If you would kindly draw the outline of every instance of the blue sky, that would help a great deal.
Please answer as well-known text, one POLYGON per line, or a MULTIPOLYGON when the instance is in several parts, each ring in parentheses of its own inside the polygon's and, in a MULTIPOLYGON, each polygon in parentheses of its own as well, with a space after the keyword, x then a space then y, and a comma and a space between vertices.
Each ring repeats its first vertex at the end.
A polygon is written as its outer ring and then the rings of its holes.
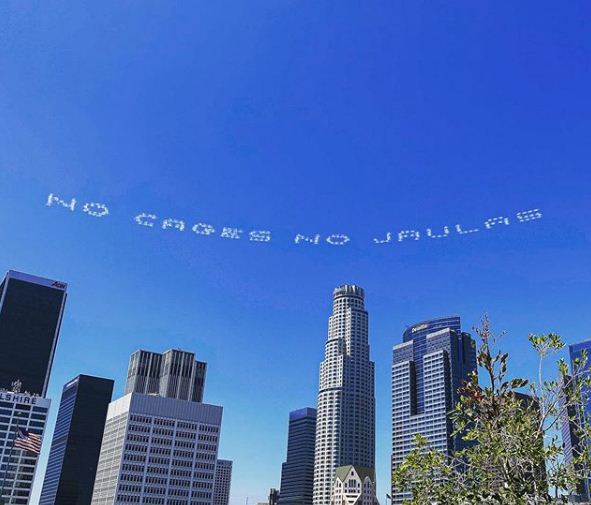
POLYGON ((534 358, 526 343, 527 332, 559 331, 569 343, 590 337, 590 239, 591 81, 589 24, 589 1, 324 2, 252 0, 248 2, 1 2, 0 16, 0 270, 16 269, 69 282, 69 300, 49 389, 56 403, 63 383, 80 372, 116 378, 116 395, 121 395, 129 353, 140 347, 158 351, 181 346, 209 363, 205 401, 225 406, 221 456, 236 461, 231 505, 264 500, 269 487, 279 485, 280 466, 285 456, 288 411, 314 404, 333 287, 354 282, 366 288, 372 356, 376 363, 377 461, 380 497, 386 492, 389 471, 391 350, 407 324, 456 312, 469 330, 487 310, 496 328, 508 330, 503 344, 512 354, 513 373, 533 374, 534 358), (271 243, 255 243, 138 226, 132 219, 139 212, 215 225, 274 231, 271 243), (460 224, 481 227, 486 218, 508 215, 514 224, 479 233, 436 240, 374 245, 370 239, 385 232, 460 224), (101 219, 45 204, 49 192, 84 201, 108 204, 110 215, 101 219), (292 244, 295 234, 350 234, 347 246, 292 244), (515 223, 514 212, 540 207, 544 218, 530 223, 515 223))

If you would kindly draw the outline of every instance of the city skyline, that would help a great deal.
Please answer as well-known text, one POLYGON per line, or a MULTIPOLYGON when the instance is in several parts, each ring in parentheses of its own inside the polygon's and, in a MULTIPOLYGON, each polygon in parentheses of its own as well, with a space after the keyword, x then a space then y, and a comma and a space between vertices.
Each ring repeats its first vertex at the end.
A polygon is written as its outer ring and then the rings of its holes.
MULTIPOLYGON (((494 332, 507 330, 501 346, 511 355, 511 374, 532 378, 538 371, 526 335, 558 332, 569 345, 591 337, 590 145, 591 86, 588 0, 573 0, 557 7, 544 2, 453 2, 300 3, 289 0, 218 3, 148 3, 141 9, 113 0, 94 5, 38 2, 34 7, 8 0, 0 6, 0 60, 3 72, 0 88, 0 274, 10 269, 67 283, 68 296, 47 392, 52 401, 45 437, 52 435, 63 385, 80 373, 115 379, 114 398, 122 397, 130 355, 137 350, 187 349, 208 365, 205 400, 225 406, 219 456, 233 460, 231 505, 266 501, 269 488, 279 488, 290 411, 316 403, 332 288, 345 284, 363 286, 371 318, 369 331, 375 368, 377 489, 381 502, 389 488, 391 449, 391 354, 408 325, 456 313, 469 333, 487 312, 494 332), (485 219, 509 217, 512 223, 461 236, 453 226, 484 228, 485 219), (540 207, 544 218, 519 224, 516 212, 540 207), (373 244, 389 232, 408 231, 402 244, 373 244), (47 202, 49 194, 79 201, 75 211, 47 202), (253 230, 272 230, 271 243, 245 240, 253 230), (333 246, 324 240, 333 233, 351 235, 346 246, 333 246), (322 244, 294 243, 294 234, 321 236, 322 244), (197 235, 191 228, 200 223, 214 226, 215 235, 197 235), (223 226, 244 230, 241 239, 221 237, 223 226), (162 227, 165 219, 183 219, 186 228, 162 227), (142 213, 158 216, 143 227, 133 219, 142 213), (426 230, 440 234, 449 225, 451 237, 430 238, 426 230), (102 209, 92 203, 108 204, 109 216, 93 216, 102 209)), ((50 448, 46 437, 38 467, 44 468, 50 448)), ((38 474, 32 496, 39 496, 42 479, 38 474)))
MULTIPOLYGON (((132 377, 131 373, 134 360, 134 356, 141 352, 145 353, 148 351, 135 351, 128 360, 128 367, 127 380, 125 380, 125 374, 120 374, 124 377, 115 383, 121 382, 120 386, 124 391, 130 388, 130 377, 132 377)), ((423 332, 423 328, 427 328, 429 321, 422 323, 416 323, 405 328, 404 335, 411 335, 414 333, 410 330, 414 330, 418 328, 423 332)), ((442 324, 438 325, 442 327, 445 326, 450 326, 448 323, 454 319, 454 318, 459 320, 459 318, 455 317, 440 318, 442 324)), ((176 350, 173 352, 180 353, 180 355, 194 356, 193 353, 180 350, 176 350)), ((148 354, 152 354, 162 356, 167 353, 155 353, 150 351, 148 354)), ((394 348, 398 347, 402 344, 395 344, 394 348)), ((203 370, 205 367, 205 362, 200 364, 203 365, 203 370)), ((585 342, 579 342, 576 344, 585 344, 585 342)), ((460 323, 455 323, 450 325, 452 326, 456 325, 460 323)), ((49 431, 46 435, 52 434, 49 431)), ((200 362, 195 361, 196 364, 199 364, 200 362)), ((17 276, 20 273, 16 272, 17 276)), ((202 389, 204 384, 201 384, 202 389)), ((406 337, 402 339, 404 341, 406 337)), ((202 394, 203 389, 200 393, 202 394)), ((34 481, 37 483, 37 480, 34 481)), ((337 289, 339 288, 335 288, 335 290, 337 289)), ((379 467, 379 462, 378 465, 379 467)))
MULTIPOLYGON (((195 361, 193 352, 176 349, 163 353, 159 353, 151 351, 137 351, 133 352, 128 360, 128 366, 127 379, 121 380, 125 384, 123 387, 125 393, 133 391, 136 383, 138 390, 147 392, 155 387, 155 391, 160 388, 159 383, 161 376, 166 388, 156 394, 164 398, 170 393, 173 397, 178 394, 178 388, 182 388, 182 382, 180 382, 172 376, 162 375, 160 371, 168 368, 160 364, 165 362, 164 358, 169 354, 168 363, 169 361, 168 370, 170 370, 171 364, 177 362, 178 366, 177 370, 183 370, 187 369, 188 377, 193 377, 193 381, 200 378, 190 371, 191 366, 187 367, 194 360, 195 366, 202 370, 200 383, 201 390, 196 394, 200 399, 203 394, 206 363, 195 361), (156 382, 151 385, 147 382, 137 383, 137 374, 138 360, 141 355, 160 358, 154 369, 156 382), (169 384, 174 384, 174 389, 170 388, 169 384)), ((432 320, 429 320, 414 324, 406 327, 402 339, 403 343, 394 345, 394 351, 404 346, 404 342, 408 342, 418 334, 428 334, 434 331, 434 336, 438 336, 441 331, 436 331, 439 329, 449 328, 461 335, 470 338, 467 334, 460 332, 459 317, 455 316, 450 316, 432 320)), ((344 289, 356 289, 360 291, 361 287, 343 285, 334 289, 334 293, 344 289)), ((39 279, 38 277, 13 271, 12 270, 11 275, 16 276, 25 276, 32 279, 39 279)), ((186 399, 189 400, 193 393, 188 393, 187 384, 184 387, 186 399)), ((574 344, 575 347, 580 347, 588 344, 587 340, 574 344)), ((341 322, 337 314, 336 329, 341 322)), ((363 290, 361 290, 361 298, 363 301, 364 295, 363 290)), ((464 348, 464 354, 467 347, 463 344, 459 346, 464 348)), ((150 370, 154 367, 151 366, 143 369, 150 370)), ((458 382, 455 378, 453 382, 458 382)), ((35 480, 36 485, 39 482, 35 480)), ((46 435, 52 434, 48 432, 46 435)))

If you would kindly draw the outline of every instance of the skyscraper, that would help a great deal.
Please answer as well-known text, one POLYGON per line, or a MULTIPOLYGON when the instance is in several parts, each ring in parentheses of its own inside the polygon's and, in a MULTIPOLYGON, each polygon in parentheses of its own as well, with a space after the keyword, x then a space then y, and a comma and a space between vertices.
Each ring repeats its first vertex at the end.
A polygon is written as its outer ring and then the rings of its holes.
POLYGON ((336 467, 351 465, 373 469, 375 465, 375 409, 374 386, 374 364, 370 359, 370 350, 368 338, 368 314, 365 309, 363 288, 353 285, 344 285, 335 289, 333 295, 333 311, 328 323, 328 338, 325 345, 325 357, 321 364, 316 428, 313 505, 329 505, 336 467))
POLYGON ((207 363, 196 361, 194 353, 171 349, 162 354, 143 350, 139 350, 132 354, 129 362, 128 375, 125 392, 129 393, 134 392, 146 394, 158 394, 163 397, 194 401, 199 402, 203 401, 204 386, 207 363))
POLYGON ((9 389, 14 381, 19 380, 22 384, 22 391, 45 396, 61 323, 66 297, 67 285, 62 282, 13 271, 9 271, 0 285, 0 347, 2 351, 0 355, 0 388, 9 389))
MULTIPOLYGON (((421 434, 427 438, 431 446, 446 454, 450 454, 464 445, 460 436, 452 437, 453 427, 448 415, 459 399, 458 389, 471 372, 476 370, 476 347, 474 341, 469 334, 461 331, 460 319, 457 315, 422 322, 407 328, 403 335, 403 343, 394 346, 393 353, 392 380, 392 470, 402 463, 413 446, 415 434, 421 434)), ((409 497, 409 493, 399 493, 392 489, 392 504, 399 504, 409 497)))
MULTIPOLYGON (((569 353, 571 364, 571 369, 576 369, 576 360, 580 360, 583 361, 583 353, 586 353, 586 361, 583 366, 579 366, 579 374, 586 374, 590 373, 591 367, 591 340, 587 340, 569 346, 569 353)), ((581 385, 583 397, 588 401, 584 401, 583 410, 583 415, 587 420, 591 419, 591 392, 587 386, 581 385)))
POLYGON ((130 504, 173 505, 185 504, 212 505, 222 412, 222 407, 197 402, 136 393, 130 393, 109 404, 91 505, 126 505, 130 504))
MULTIPOLYGON (((567 376, 562 387, 560 400, 562 409, 561 416, 561 425, 562 439, 566 462, 572 462, 576 456, 584 453, 589 448, 585 447, 585 442, 581 441, 578 434, 580 426, 591 419, 591 406, 590 391, 586 386, 581 385, 583 401, 580 409, 572 404, 565 408, 565 404, 572 398, 572 390, 576 385, 572 382, 576 377, 567 376)), ((586 374, 591 366, 591 340, 586 340, 569 346, 569 355, 571 363, 571 371, 576 371, 578 376, 586 374), (582 359, 584 351, 586 355, 586 362, 584 367, 576 364, 576 359, 582 359)), ((591 483, 590 479, 583 479, 575 489, 576 495, 572 499, 581 502, 588 502, 591 498, 591 483)))
POLYGON ((305 408, 290 412, 289 419, 287 454, 287 458, 282 467, 280 491, 279 505, 312 505, 313 497, 314 469, 314 458, 317 410, 312 408, 305 408))
POLYGON ((80 375, 64 385, 40 500, 40 505, 90 505, 107 411, 110 402, 114 384, 113 380, 84 375, 80 375))
POLYGON ((0 389, 0 498, 4 498, 4 503, 12 505, 28 505, 33 481, 38 460, 38 455, 34 453, 14 446, 15 437, 19 429, 24 429, 29 433, 42 437, 45 427, 51 400, 34 395, 4 389, 0 389))
POLYGON ((213 497, 213 505, 229 505, 233 462, 228 460, 218 460, 216 465, 215 474, 215 479, 213 497))
POLYGON ((279 498, 280 498, 280 491, 274 488, 271 488, 269 494, 268 505, 278 505, 279 498))

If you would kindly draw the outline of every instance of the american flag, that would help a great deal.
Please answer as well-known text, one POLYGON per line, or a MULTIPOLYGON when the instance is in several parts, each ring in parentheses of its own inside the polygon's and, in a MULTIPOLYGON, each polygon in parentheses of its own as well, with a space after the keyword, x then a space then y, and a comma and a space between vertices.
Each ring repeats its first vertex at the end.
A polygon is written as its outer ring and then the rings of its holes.
POLYGON ((23 449, 27 451, 39 455, 41 448, 41 438, 39 435, 28 432, 25 428, 19 428, 17 434, 14 445, 15 447, 23 449))

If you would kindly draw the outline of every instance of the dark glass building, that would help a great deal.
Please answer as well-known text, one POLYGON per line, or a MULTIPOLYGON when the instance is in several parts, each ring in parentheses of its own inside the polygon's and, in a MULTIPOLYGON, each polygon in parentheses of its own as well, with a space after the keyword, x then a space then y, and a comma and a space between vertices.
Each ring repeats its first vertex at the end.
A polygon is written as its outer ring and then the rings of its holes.
POLYGON ((269 494, 268 504, 271 505, 278 505, 278 503, 280 496, 279 490, 275 489, 276 488, 271 488, 269 494))
POLYGON ((314 470, 315 439, 317 410, 312 408, 304 408, 290 413, 289 420, 287 455, 286 461, 282 466, 281 481, 279 499, 279 505, 312 505, 313 499, 314 470))
POLYGON ((66 297, 67 285, 62 282, 38 277, 13 271, 9 271, 0 285, 0 347, 2 351, 0 355, 0 389, 10 389, 13 382, 20 379, 22 385, 22 391, 45 396, 61 323, 66 297))
MULTIPOLYGON (((451 454, 464 446, 460 436, 453 436, 453 427, 448 414, 454 407, 459 399, 458 389, 471 372, 476 371, 476 347, 474 341, 469 334, 462 331, 459 316, 450 316, 422 322, 407 328, 403 334, 403 342, 395 346, 393 350, 392 383, 392 470, 394 471, 404 460, 413 447, 415 434, 420 434, 426 437, 434 448, 446 454, 451 454)), ((402 493, 392 489, 392 504, 401 504, 411 496, 408 492, 402 493)))
POLYGON ((98 462, 108 405, 111 400, 114 382, 113 380, 84 375, 80 375, 64 386, 50 452, 39 505, 90 505, 98 462))
POLYGON ((133 392, 144 394, 157 394, 163 397, 199 402, 203 402, 204 386, 207 367, 206 363, 195 360, 195 353, 172 349, 161 354, 143 350, 139 350, 133 353, 130 358, 125 394, 133 392))

